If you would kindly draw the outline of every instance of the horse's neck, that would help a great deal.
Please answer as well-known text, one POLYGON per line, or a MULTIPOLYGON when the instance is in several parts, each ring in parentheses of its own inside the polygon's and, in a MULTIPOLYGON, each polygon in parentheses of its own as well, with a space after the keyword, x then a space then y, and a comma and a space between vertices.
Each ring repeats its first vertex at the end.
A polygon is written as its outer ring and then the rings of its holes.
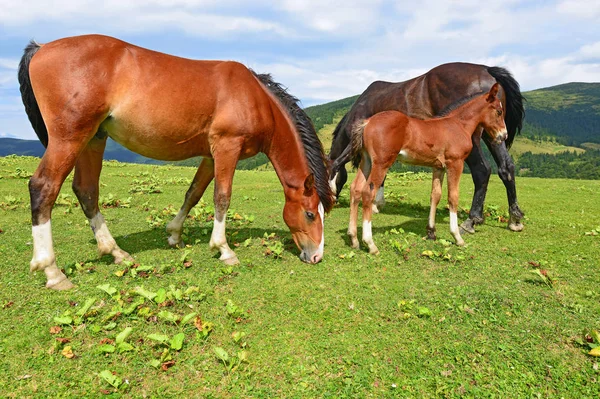
POLYGON ((292 122, 290 120, 290 124, 283 124, 276 127, 272 137, 271 144, 266 154, 270 160, 282 185, 285 192, 290 188, 301 188, 306 178, 310 173, 304 153, 304 148, 300 138, 296 132, 292 122))
POLYGON ((482 113, 486 103, 482 98, 477 98, 460 107, 448 115, 448 118, 454 120, 461 125, 466 134, 471 137, 476 130, 477 126, 482 122, 482 113))

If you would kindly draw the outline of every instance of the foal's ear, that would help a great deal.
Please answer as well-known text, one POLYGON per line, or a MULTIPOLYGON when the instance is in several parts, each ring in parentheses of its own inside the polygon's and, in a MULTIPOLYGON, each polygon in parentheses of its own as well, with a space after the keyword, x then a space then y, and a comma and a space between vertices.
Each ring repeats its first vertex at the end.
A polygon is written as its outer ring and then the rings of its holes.
POLYGON ((311 173, 310 173, 305 180, 304 184, 304 188, 305 190, 304 195, 308 196, 312 195, 312 191, 314 187, 314 175, 311 173))
POLYGON ((499 84, 497 83, 495 83, 491 88, 486 99, 488 103, 489 102, 492 103, 496 99, 499 89, 499 84))

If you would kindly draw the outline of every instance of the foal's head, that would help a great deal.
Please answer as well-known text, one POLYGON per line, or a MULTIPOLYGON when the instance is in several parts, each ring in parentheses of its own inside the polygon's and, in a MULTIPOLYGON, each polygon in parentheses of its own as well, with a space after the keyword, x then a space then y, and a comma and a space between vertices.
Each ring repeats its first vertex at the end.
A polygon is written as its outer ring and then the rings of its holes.
POLYGON ((283 213, 284 220, 290 230, 295 243, 301 251, 300 257, 302 261, 309 263, 317 263, 322 259, 324 247, 324 207, 319 198, 315 184, 314 176, 311 172, 304 182, 303 187, 294 190, 290 190, 286 195, 286 201, 283 213))
POLYGON ((498 98, 499 84, 495 83, 487 94, 485 95, 486 105, 483 115, 483 119, 481 123, 483 127, 493 140, 497 143, 504 141, 508 137, 507 130, 505 123, 505 116, 503 107, 500 99, 498 98))

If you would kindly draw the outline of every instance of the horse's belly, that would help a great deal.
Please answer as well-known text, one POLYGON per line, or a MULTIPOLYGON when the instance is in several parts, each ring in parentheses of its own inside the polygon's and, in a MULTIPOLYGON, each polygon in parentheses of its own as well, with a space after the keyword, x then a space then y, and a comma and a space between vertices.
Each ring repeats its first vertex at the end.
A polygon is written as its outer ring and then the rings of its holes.
POLYGON ((109 118, 100 127, 99 131, 104 132, 115 141, 130 150, 143 156, 155 159, 169 161, 181 160, 197 156, 206 156, 210 154, 207 136, 201 130, 196 132, 191 129, 188 131, 183 131, 175 129, 166 129, 158 125, 152 126, 152 124, 142 125, 137 125, 133 123, 119 120, 115 118, 109 118))
POLYGON ((441 168, 445 168, 445 163, 440 157, 436 157, 432 155, 428 155, 420 154, 404 149, 399 151, 397 159, 401 162, 405 164, 430 167, 441 168))

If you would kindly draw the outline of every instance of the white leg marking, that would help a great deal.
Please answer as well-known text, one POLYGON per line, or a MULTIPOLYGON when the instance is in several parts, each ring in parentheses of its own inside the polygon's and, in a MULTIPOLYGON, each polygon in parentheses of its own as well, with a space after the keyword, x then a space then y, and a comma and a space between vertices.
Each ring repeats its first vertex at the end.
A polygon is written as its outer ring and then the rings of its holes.
POLYGON ((178 213, 172 221, 166 226, 166 231, 172 235, 168 239, 169 245, 173 247, 182 245, 181 235, 182 229, 186 216, 187 216, 181 208, 178 213))
POLYGON ((363 237, 363 241, 368 244, 369 244, 373 241, 372 236, 372 225, 371 221, 369 221, 363 220, 363 231, 362 233, 363 237))
POLYGON ((322 221, 322 236, 321 241, 318 248, 317 255, 317 262, 323 258, 324 252, 324 208, 321 202, 320 204, 319 202, 318 211, 322 221))
MULTIPOLYGON (((428 227, 434 228, 435 226, 436 210, 437 206, 432 202, 430 206, 430 212, 428 222, 428 227)), ((452 221, 452 217, 451 215, 451 219, 452 221)))
POLYGON ((30 264, 30 271, 40 271, 55 263, 55 255, 53 245, 51 226, 51 222, 49 219, 46 223, 32 227, 33 245, 33 252, 34 252, 32 260, 30 264))
POLYGON ((210 244, 210 248, 214 249, 218 249, 221 253, 220 260, 227 261, 234 263, 238 263, 238 261, 235 252, 231 250, 228 245, 225 232, 226 226, 226 219, 225 215, 221 215, 217 216, 215 213, 214 225, 213 230, 211 236, 210 244))
POLYGON ((96 239, 100 256, 109 254, 113 255, 115 259, 115 263, 121 263, 124 259, 132 260, 131 255, 120 249, 113 237, 109 231, 104 218, 102 214, 99 211, 89 222, 96 239))
POLYGON ((455 212, 450 212, 450 231, 451 233, 454 237, 457 245, 462 246, 464 245, 464 241, 461 236, 460 233, 458 225, 457 213, 455 212))
POLYGON ((333 177, 329 182, 330 187, 333 193, 336 193, 336 188, 337 190, 336 183, 336 182, 339 172, 336 172, 336 173, 333 177))
POLYGON ((55 254, 53 248, 53 244, 51 226, 51 222, 49 219, 46 223, 32 227, 32 231, 34 252, 32 260, 30 264, 30 271, 44 271, 47 279, 46 287, 57 289, 68 289, 73 287, 73 285, 56 265, 55 254))

